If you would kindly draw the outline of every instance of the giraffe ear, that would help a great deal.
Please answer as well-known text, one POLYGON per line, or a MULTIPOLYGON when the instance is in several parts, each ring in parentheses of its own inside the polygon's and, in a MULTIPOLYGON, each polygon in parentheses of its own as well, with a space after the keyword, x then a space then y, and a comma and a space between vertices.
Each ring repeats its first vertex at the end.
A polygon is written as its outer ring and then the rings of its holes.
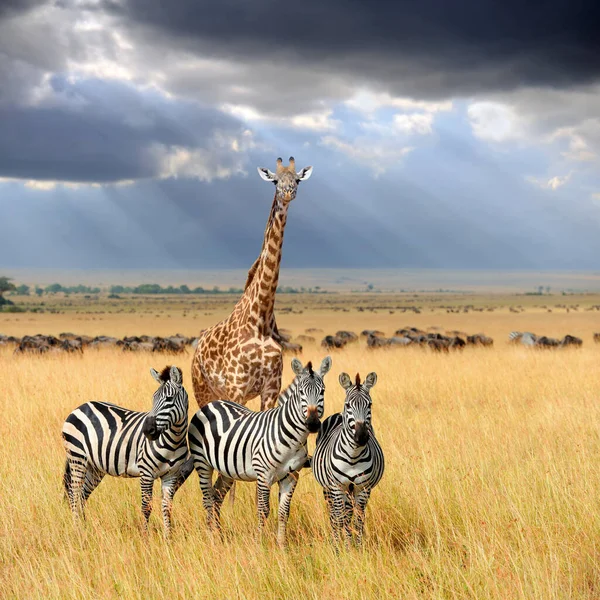
POLYGON ((150 369, 151 374, 156 381, 161 384, 163 383, 158 372, 153 368, 150 369))
POLYGON ((257 169, 260 176, 263 180, 271 182, 276 182, 276 175, 268 169, 259 167, 257 169))
POLYGON ((377 382, 377 374, 374 372, 372 372, 367 375, 363 384, 363 387, 368 390, 369 390, 373 387, 374 387, 377 382))
POLYGON ((293 372, 297 375, 299 375, 303 372, 304 368, 301 361, 299 359, 295 358, 291 360, 291 364, 293 372))
POLYGON ((311 166, 303 168, 298 174, 297 172, 297 181, 305 181, 310 178, 311 175, 314 168, 311 166))
POLYGON ((340 374, 339 379, 340 385, 346 390, 347 390, 352 386, 352 382, 351 379, 347 373, 344 372, 340 374))

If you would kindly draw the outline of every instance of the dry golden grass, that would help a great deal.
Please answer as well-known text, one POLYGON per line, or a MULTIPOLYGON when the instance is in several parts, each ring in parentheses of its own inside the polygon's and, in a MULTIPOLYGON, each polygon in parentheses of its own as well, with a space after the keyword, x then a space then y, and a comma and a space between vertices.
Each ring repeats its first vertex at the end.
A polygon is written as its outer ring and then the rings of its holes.
MULTIPOLYGON (((100 399, 147 411, 155 387, 148 368, 164 366, 168 359, 154 355, 125 355, 118 351, 89 351, 82 356, 13 357, 10 349, 0 349, 0 515, 0 598, 369 598, 598 598, 600 594, 600 437, 600 379, 597 375, 600 349, 590 342, 596 319, 591 313, 429 315, 341 314, 322 311, 280 317, 280 325, 299 333, 314 325, 332 334, 337 328, 380 328, 389 333, 403 324, 434 325, 489 333, 497 339, 493 350, 468 349, 461 353, 440 356, 418 349, 368 352, 361 344, 333 354, 333 369, 327 377, 326 415, 342 408, 343 392, 336 379, 340 371, 378 371, 379 381, 373 392, 374 425, 386 457, 386 473, 369 503, 365 547, 335 556, 329 540, 329 527, 321 491, 309 472, 303 472, 292 505, 287 552, 280 551, 274 542, 275 520, 273 509, 265 540, 255 541, 254 485, 239 484, 234 508, 226 503, 223 513, 226 541, 213 540, 207 532, 195 473, 175 497, 173 538, 164 541, 157 497, 148 538, 142 535, 138 481, 106 478, 88 502, 86 523, 76 529, 62 494, 61 476, 65 457, 59 433, 66 414, 86 400, 100 399), (584 349, 577 351, 535 352, 509 347, 504 341, 509 330, 523 328, 553 335, 576 334, 585 337, 584 349)), ((188 333, 215 320, 216 314, 193 322, 180 316, 154 320, 126 315, 106 315, 103 321, 75 321, 72 315, 46 315, 2 315, 0 330, 5 333, 57 333, 63 329, 84 333, 188 333)), ((190 354, 170 360, 184 369, 184 381, 191 395, 190 354)), ((302 359, 318 361, 325 355, 322 348, 306 347, 302 359)), ((287 358, 284 382, 292 378, 287 358)))

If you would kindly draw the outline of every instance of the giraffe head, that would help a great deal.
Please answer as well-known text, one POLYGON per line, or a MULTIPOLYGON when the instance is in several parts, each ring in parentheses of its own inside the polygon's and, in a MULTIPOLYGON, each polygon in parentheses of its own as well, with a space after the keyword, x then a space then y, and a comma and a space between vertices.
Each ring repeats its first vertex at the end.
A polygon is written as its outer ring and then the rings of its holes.
POLYGON ((258 168, 258 172, 262 179, 274 183, 276 187, 276 196, 280 202, 287 204, 295 198, 297 189, 299 182, 307 180, 312 175, 312 166, 303 168, 300 172, 296 172, 295 167, 295 161, 293 157, 290 157, 288 167, 283 166, 282 159, 278 157, 276 172, 274 173, 265 168, 258 168))

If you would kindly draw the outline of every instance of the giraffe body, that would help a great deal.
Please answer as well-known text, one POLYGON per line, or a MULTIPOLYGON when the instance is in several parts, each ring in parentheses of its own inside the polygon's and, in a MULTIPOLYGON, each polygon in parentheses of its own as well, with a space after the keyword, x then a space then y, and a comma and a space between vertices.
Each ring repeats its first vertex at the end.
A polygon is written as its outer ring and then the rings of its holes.
POLYGON ((265 232, 261 254, 250 269, 244 292, 229 316, 201 334, 192 362, 192 380, 197 404, 201 407, 214 400, 221 399, 229 400, 243 404, 257 396, 261 396, 261 410, 273 408, 280 391, 283 366, 281 347, 274 314, 275 295, 278 282, 284 232, 289 204, 295 198, 298 183, 309 178, 313 167, 304 168, 296 174, 294 159, 290 158, 290 166, 284 167, 278 158, 276 174, 264 169, 257 169, 262 178, 275 184, 276 191, 265 232))

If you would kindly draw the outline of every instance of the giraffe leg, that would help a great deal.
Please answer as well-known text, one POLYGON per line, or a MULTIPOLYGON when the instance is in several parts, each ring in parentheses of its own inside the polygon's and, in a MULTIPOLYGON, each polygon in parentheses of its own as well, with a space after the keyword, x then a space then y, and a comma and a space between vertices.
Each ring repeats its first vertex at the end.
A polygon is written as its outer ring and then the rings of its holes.
POLYGON ((208 384, 205 380, 199 364, 196 364, 196 357, 194 361, 193 375, 192 379, 194 391, 194 395, 199 408, 201 408, 210 402, 216 399, 213 392, 208 384))
POLYGON ((289 517, 291 501, 298 479, 298 472, 293 472, 283 479, 279 481, 279 497, 278 520, 278 530, 277 539, 278 543, 281 547, 285 546, 286 540, 287 521, 289 517))
POLYGON ((280 368, 276 368, 277 366, 272 370, 270 375, 265 382, 261 396, 261 411, 267 410, 275 407, 278 398, 281 390, 282 372, 282 362, 280 361, 281 365, 280 368))

